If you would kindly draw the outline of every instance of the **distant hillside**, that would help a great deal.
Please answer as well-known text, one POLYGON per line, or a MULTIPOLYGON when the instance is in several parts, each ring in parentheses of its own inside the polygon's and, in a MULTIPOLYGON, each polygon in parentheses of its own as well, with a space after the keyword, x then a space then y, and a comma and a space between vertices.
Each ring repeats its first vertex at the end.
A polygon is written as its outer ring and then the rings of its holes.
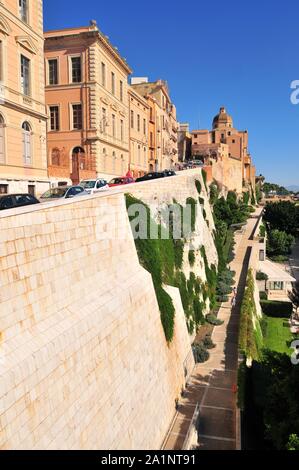
POLYGON ((292 186, 288 186, 286 189, 291 192, 299 192, 299 185, 290 185, 292 186))

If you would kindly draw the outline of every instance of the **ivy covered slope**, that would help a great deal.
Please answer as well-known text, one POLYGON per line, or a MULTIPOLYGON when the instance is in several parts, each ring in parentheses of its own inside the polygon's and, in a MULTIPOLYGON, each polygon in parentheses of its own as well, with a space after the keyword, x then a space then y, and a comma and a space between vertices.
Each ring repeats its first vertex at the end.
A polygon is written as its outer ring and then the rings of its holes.
MULTIPOLYGON (((155 197, 142 201, 131 194, 126 195, 127 210, 134 204, 142 204, 146 211, 147 223, 147 235, 145 239, 136 238, 135 243, 141 265, 151 273, 158 303, 166 339, 169 344, 172 340, 174 333, 175 311, 172 299, 165 289, 165 285, 176 286, 179 290, 189 332, 192 336, 205 321, 205 314, 209 313, 210 305, 216 302, 217 253, 213 237, 214 225, 204 181, 202 178, 193 179, 183 191, 173 194, 178 198, 170 200, 165 197, 163 201, 158 202, 155 197), (186 232, 182 231, 180 239, 174 239, 172 229, 175 215, 167 211, 174 203, 182 214, 187 205, 191 211, 191 231, 186 237, 186 232), (158 233, 157 239, 150 239, 150 228, 158 233), (168 218, 164 215, 168 213, 172 216, 168 218), (165 236, 169 229, 170 237, 165 236)), ((132 223, 136 216, 132 214, 130 218, 132 223)))

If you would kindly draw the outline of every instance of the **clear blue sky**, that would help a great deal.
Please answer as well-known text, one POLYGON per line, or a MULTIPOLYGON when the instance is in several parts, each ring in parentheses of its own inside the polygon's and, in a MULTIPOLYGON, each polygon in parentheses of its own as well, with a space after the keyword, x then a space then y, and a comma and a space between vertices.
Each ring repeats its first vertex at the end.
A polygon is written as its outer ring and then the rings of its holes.
POLYGON ((190 123, 191 128, 210 128, 212 119, 221 105, 225 105, 233 117, 235 126, 240 129, 249 129, 250 149, 256 164, 258 174, 263 173, 269 181, 287 185, 294 184, 299 185, 299 107, 290 103, 290 83, 299 78, 299 0, 278 1, 268 0, 252 0, 247 3, 234 0, 208 2, 203 0, 187 0, 180 2, 165 0, 155 3, 132 0, 97 1, 93 0, 44 0, 44 16, 45 30, 89 24, 89 19, 96 19, 100 28, 127 59, 136 76, 148 76, 152 81, 161 78, 168 81, 172 98, 177 107, 179 121, 190 123))

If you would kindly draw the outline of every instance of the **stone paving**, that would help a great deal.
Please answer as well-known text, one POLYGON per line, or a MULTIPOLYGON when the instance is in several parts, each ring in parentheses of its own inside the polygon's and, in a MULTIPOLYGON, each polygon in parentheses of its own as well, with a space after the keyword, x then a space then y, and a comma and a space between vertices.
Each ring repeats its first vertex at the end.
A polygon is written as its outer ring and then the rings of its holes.
POLYGON ((181 401, 177 415, 164 446, 164 450, 181 450, 197 404, 200 403, 200 411, 198 432, 199 442, 197 447, 201 450, 236 450, 240 447, 237 431, 237 419, 236 392, 238 361, 238 336, 240 308, 245 288, 251 248, 255 242, 250 238, 261 211, 260 208, 253 217, 249 219, 244 232, 236 234, 235 257, 231 264, 231 269, 237 272, 235 278, 238 289, 237 301, 236 305, 232 310, 230 301, 222 305, 219 311, 218 318, 224 321, 223 325, 214 328, 212 339, 217 347, 211 351, 210 359, 205 364, 198 364, 195 368, 185 395, 181 401))

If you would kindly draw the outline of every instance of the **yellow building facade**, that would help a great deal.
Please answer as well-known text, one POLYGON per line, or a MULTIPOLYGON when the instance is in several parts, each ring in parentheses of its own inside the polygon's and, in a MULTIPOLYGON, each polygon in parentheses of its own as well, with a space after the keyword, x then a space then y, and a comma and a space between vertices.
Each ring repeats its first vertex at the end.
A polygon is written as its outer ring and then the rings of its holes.
POLYGON ((130 129, 129 133, 130 137, 130 161, 129 166, 133 176, 137 178, 145 174, 149 170, 148 157, 148 137, 149 125, 148 121, 149 117, 149 106, 146 100, 129 85, 128 93, 130 121, 129 124, 130 129))
POLYGON ((76 183, 81 177, 99 176, 108 180, 116 176, 121 176, 127 172, 129 167, 129 119, 128 76, 132 71, 123 57, 119 53, 117 48, 112 46, 108 38, 101 33, 95 21, 91 21, 90 26, 45 32, 46 92, 46 102, 49 115, 53 117, 48 128, 48 148, 49 172, 52 183, 71 180, 76 183), (76 155, 78 148, 81 156, 78 169, 78 159, 76 155), (56 156, 58 149, 63 158, 58 161, 56 156), (78 111, 80 119, 77 119, 78 111))
POLYGON ((47 119, 45 107, 44 79, 43 36, 43 7, 42 0, 0 0, 0 194, 22 192, 39 195, 50 187, 47 173, 46 128, 47 119))

